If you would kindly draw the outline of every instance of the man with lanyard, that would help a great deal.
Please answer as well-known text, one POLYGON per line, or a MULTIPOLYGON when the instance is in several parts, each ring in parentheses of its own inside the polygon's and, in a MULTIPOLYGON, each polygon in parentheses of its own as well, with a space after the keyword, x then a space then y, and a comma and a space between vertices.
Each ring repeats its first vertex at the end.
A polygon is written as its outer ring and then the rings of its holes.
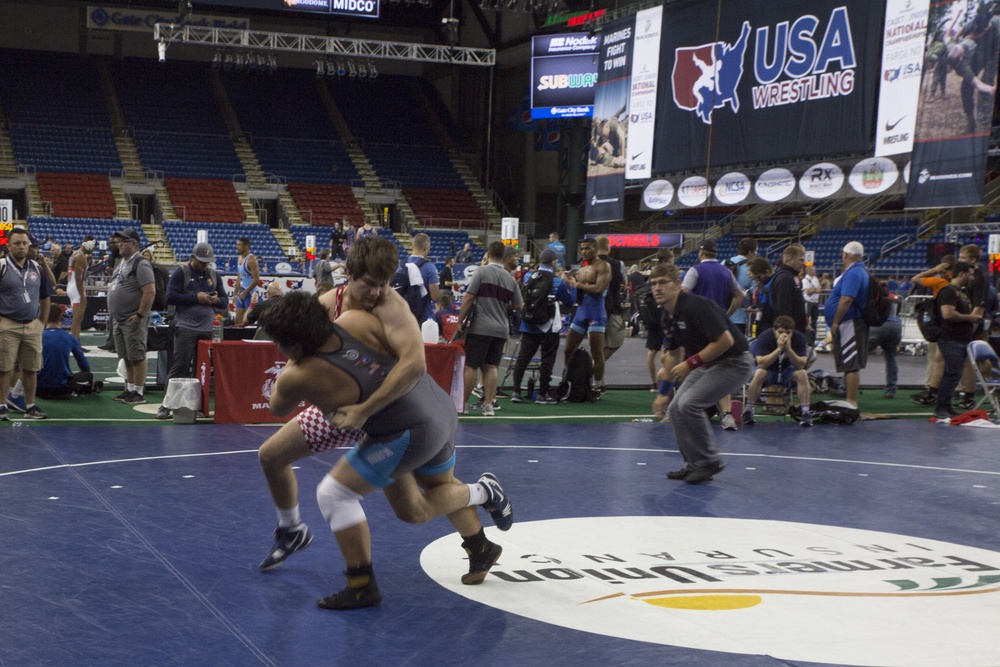
POLYGON ((867 360, 869 331, 862 314, 867 306, 869 274, 863 261, 864 247, 860 242, 852 241, 844 246, 842 253, 844 271, 834 285, 825 306, 825 315, 832 337, 836 371, 844 374, 847 401, 857 408, 858 393, 860 381, 860 370, 866 367, 867 360))
POLYGON ((662 311, 665 342, 662 367, 658 373, 658 395, 653 404, 653 412, 659 417, 670 417, 678 447, 685 461, 685 467, 667 473, 667 477, 695 485, 710 480, 725 467, 714 444, 709 418, 705 410, 737 390, 747 381, 753 368, 753 361, 744 335, 713 301, 682 290, 678 267, 671 264, 660 264, 653 268, 649 282, 653 296, 662 311))
POLYGON ((152 264, 139 253, 140 238, 137 231, 132 228, 127 228, 114 234, 117 239, 120 258, 114 269, 108 291, 108 307, 115 347, 119 358, 124 360, 126 371, 126 390, 113 398, 125 404, 134 405, 145 403, 144 388, 147 373, 146 346, 150 313, 155 295, 155 277, 152 264))
MULTIPOLYGON (((982 251, 979 245, 973 243, 962 246, 959 250, 959 261, 967 263, 974 268, 974 276, 963 289, 969 298, 973 309, 972 313, 982 321, 985 317, 990 292, 988 280, 980 264, 982 251)), ((958 405, 961 409, 970 410, 975 404, 976 377, 971 362, 966 362, 961 383, 962 391, 958 405)), ((988 329, 979 326, 973 333, 973 340, 988 340, 988 329)))
MULTIPOLYGON (((209 243, 199 243, 194 246, 189 263, 175 270, 171 276, 167 287, 166 304, 177 309, 172 323, 173 337, 173 352, 167 378, 195 378, 195 363, 199 340, 211 340, 216 310, 228 309, 228 297, 220 284, 218 275, 211 265, 215 260, 214 250, 209 243)), ((170 418, 170 410, 161 404, 156 415, 157 420, 170 418)))
POLYGON ((250 240, 246 236, 237 240, 239 286, 235 293, 235 308, 236 326, 244 326, 246 311, 252 306, 252 298, 260 282, 260 273, 257 258, 250 253, 250 240))
MULTIPOLYGON (((0 261, 0 397, 8 396, 16 361, 22 373, 25 405, 24 418, 45 420, 46 416, 35 404, 37 385, 37 371, 43 367, 42 338, 44 323, 40 318, 48 316, 50 298, 53 289, 39 264, 27 258, 32 238, 24 228, 14 228, 8 235, 8 256, 0 261)), ((8 407, 4 403, 0 407, 0 421, 8 420, 8 407)))

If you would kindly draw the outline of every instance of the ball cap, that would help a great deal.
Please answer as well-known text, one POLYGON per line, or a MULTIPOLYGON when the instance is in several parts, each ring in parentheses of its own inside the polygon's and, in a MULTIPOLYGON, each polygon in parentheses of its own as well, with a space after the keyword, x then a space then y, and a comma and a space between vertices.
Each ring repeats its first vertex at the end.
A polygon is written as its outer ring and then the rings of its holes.
POLYGON ((843 249, 843 253, 854 256, 864 256, 864 246, 859 242, 855 241, 851 241, 845 245, 843 249))
POLYGON ((138 243, 142 243, 141 242, 138 232, 132 227, 129 227, 122 230, 116 232, 111 236, 115 237, 134 240, 138 243))
POLYGON ((711 239, 707 239, 701 243, 699 247, 700 249, 712 252, 717 252, 717 246, 716 241, 711 239))
POLYGON ((194 246, 192 254, 193 257, 199 261, 206 263, 211 263, 215 261, 214 250, 210 244, 206 243, 199 243, 194 246))
POLYGON ((554 250, 548 249, 543 249, 539 256, 539 264, 549 264, 558 259, 558 255, 554 250))

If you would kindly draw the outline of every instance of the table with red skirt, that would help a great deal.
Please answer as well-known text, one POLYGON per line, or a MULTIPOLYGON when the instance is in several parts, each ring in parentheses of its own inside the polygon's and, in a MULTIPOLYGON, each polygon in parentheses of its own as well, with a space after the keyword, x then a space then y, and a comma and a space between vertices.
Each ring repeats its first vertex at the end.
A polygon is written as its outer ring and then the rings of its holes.
MULTIPOLYGON (((219 423, 258 423, 287 422, 308 405, 302 403, 289 415, 282 417, 275 416, 269 409, 269 399, 278 376, 288 361, 272 341, 237 340, 217 342, 199 340, 196 373, 202 387, 202 413, 209 414, 210 394, 214 390, 214 422, 219 423)), ((464 373, 465 355, 462 346, 455 344, 425 344, 427 372, 452 398, 459 413, 464 409, 464 373)))

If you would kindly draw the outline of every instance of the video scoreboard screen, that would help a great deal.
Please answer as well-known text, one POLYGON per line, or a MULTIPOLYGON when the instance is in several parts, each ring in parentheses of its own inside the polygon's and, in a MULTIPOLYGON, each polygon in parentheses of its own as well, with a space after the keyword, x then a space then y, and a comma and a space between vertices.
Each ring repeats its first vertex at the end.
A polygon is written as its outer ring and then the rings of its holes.
POLYGON ((13 204, 12 200, 0 199, 0 246, 7 246, 9 234, 13 227, 13 204))
POLYGON ((597 83, 600 37, 586 33, 570 33, 532 37, 531 92, 531 115, 532 119, 557 118, 591 117, 593 113, 595 87, 597 83))
POLYGON ((379 18, 380 0, 212 0, 211 4, 250 9, 293 12, 324 15, 332 14, 375 19, 379 18))

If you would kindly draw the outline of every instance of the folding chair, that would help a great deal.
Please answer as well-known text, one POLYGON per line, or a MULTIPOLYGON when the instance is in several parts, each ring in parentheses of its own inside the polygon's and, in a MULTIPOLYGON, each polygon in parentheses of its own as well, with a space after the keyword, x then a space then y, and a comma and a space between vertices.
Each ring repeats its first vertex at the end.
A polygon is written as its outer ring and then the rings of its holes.
POLYGON ((978 409, 984 402, 989 401, 993 414, 1000 418, 1000 406, 996 392, 1000 389, 1000 358, 990 345, 986 342, 977 340, 967 344, 967 356, 973 367, 979 386, 984 391, 984 396, 978 400, 974 409, 978 409), (983 362, 990 362, 989 377, 985 376, 980 365, 983 362))

